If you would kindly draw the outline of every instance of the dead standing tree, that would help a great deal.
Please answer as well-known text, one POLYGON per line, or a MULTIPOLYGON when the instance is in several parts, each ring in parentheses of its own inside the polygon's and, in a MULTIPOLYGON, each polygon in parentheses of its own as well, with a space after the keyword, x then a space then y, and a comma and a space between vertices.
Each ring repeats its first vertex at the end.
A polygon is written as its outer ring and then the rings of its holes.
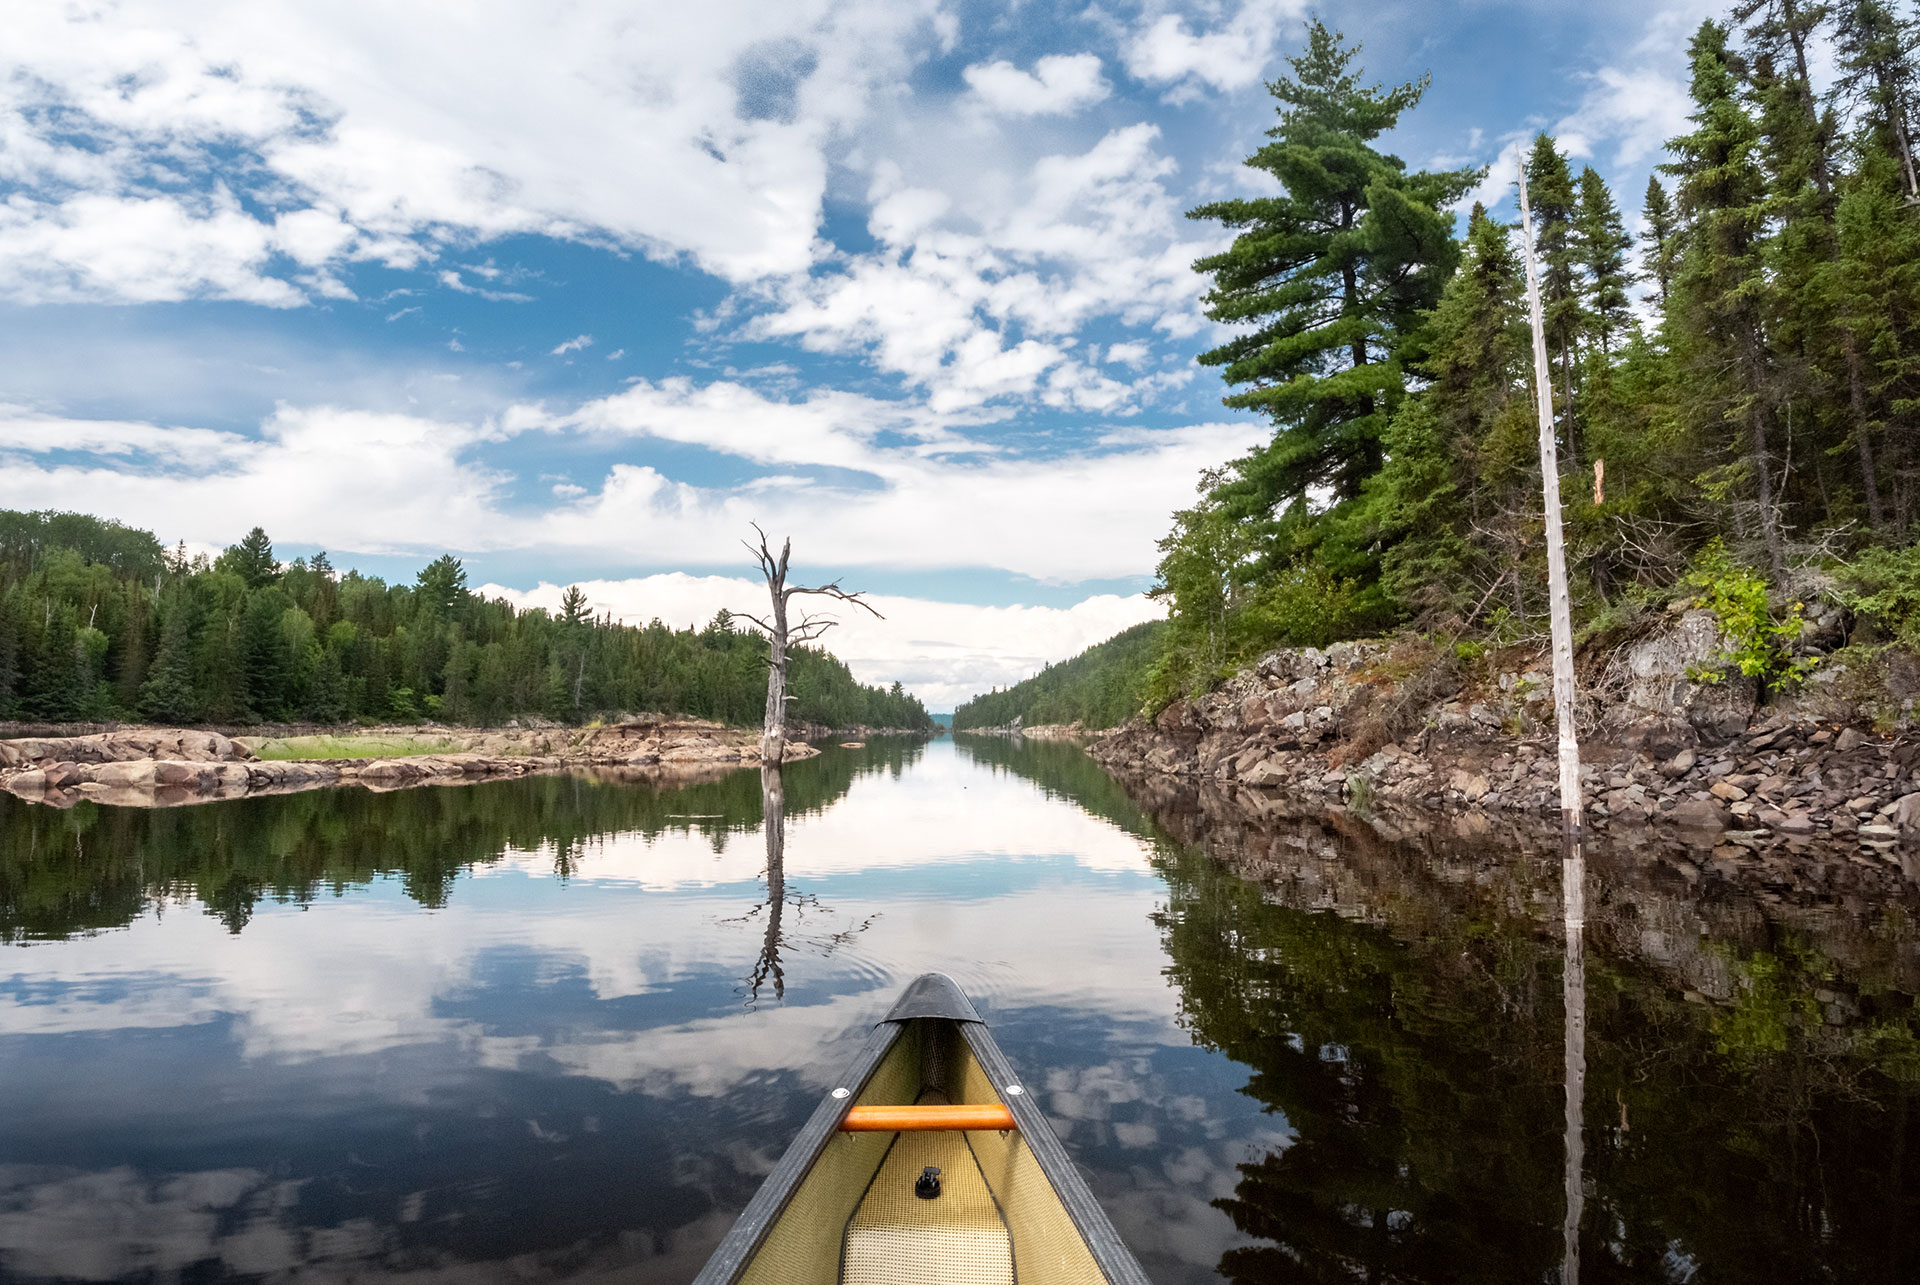
POLYGON ((761 763, 774 766, 783 762, 786 737, 787 666, 790 648, 815 640, 838 621, 831 617, 803 614, 796 623, 789 620, 789 601, 796 596, 815 595, 852 603, 880 619, 882 614, 865 601, 862 593, 845 591, 836 581, 815 588, 787 584, 791 541, 785 540, 777 557, 772 553, 765 532, 755 523, 758 544, 742 541, 756 559, 770 592, 771 608, 766 620, 744 612, 739 615, 759 628, 769 638, 768 683, 761 747, 761 763))

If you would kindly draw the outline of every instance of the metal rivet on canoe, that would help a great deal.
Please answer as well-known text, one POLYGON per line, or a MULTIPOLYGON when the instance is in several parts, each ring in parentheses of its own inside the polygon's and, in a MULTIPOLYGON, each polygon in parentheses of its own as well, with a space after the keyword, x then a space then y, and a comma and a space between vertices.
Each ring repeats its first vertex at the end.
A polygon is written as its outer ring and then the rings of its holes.
POLYGON ((836 1099, 846 1099, 849 1095, 849 1090, 844 1087, 837 1087, 831 1091, 831 1096, 836 1099))
POLYGON ((1009 1096, 1020 1096, 1024 1091, 1022 1087, 1018 1085, 1011 1085, 1006 1087, 1006 1094, 1009 1096))

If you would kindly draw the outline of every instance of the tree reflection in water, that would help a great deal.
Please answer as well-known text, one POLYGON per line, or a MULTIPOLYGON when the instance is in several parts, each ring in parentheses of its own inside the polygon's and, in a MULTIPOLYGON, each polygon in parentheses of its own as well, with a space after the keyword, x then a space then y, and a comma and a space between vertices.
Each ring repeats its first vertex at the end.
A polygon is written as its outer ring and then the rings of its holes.
POLYGON ((763 830, 766 852, 766 900, 742 917, 746 921, 765 915, 765 927, 760 954, 746 981, 746 1006, 752 1008, 758 1004, 762 988, 770 985, 774 1000, 784 999, 785 977, 781 949, 790 942, 823 956, 830 955, 869 927, 878 915, 870 915, 848 928, 828 932, 788 935, 784 927, 786 910, 790 906, 798 920, 809 913, 832 914, 813 894, 789 892, 786 879, 786 802, 783 769, 779 766, 763 766, 760 770, 763 830))
POLYGON ((1241 1162, 1232 1191, 1216 1201, 1246 1239, 1218 1262, 1227 1281, 1725 1280, 1913 1281, 1920 1191, 1910 1156, 1920 1151, 1920 1115, 1908 1109, 1920 1071, 1913 890, 1858 862, 1828 867, 1839 892, 1857 878, 1864 894, 1799 903, 1699 873, 1685 856, 1614 841, 1556 853, 1554 839, 1502 849, 1469 829, 1398 830, 1336 814, 1286 816, 1283 801, 1128 781, 1158 833, 1153 860, 1169 891, 1158 919, 1184 1026, 1196 1042, 1247 1066, 1245 1091, 1284 1124, 1288 1139, 1241 1162), (1608 1118, 1587 1131, 1583 1109, 1588 1087, 1608 1118))
POLYGON ((1583 1177, 1584 1140, 1583 1117, 1586 1064, 1586 1005, 1584 939, 1585 903, 1585 863, 1580 838, 1570 833, 1565 837, 1562 866, 1562 888, 1564 955, 1562 977, 1565 1104, 1565 1156, 1562 1285, 1579 1285, 1579 1235, 1584 1200, 1583 1177))

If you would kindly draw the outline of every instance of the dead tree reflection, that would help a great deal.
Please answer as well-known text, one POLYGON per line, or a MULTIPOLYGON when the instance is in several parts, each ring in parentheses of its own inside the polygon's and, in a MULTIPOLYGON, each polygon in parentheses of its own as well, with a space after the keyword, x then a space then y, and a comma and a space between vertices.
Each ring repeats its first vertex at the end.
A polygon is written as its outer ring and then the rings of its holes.
POLYGON ((785 875, 786 814, 784 784, 780 765, 761 767, 763 830, 766 847, 766 900, 741 918, 748 921, 765 914, 765 927, 760 953, 746 981, 746 1006, 752 1009, 759 1001, 763 988, 770 987, 774 1000, 784 999, 785 983, 782 948, 791 944, 824 956, 832 954, 870 926, 876 916, 869 916, 848 928, 830 932, 794 933, 785 923, 789 907, 796 921, 811 915, 831 915, 831 908, 822 905, 814 894, 789 892, 785 875))
POLYGON ((1579 1285, 1579 1235, 1584 1202, 1584 1140, 1583 1115, 1586 1068, 1586 995, 1584 957, 1584 856, 1578 836, 1569 833, 1564 838, 1562 879, 1564 951, 1563 968, 1563 1006, 1565 1101, 1565 1158, 1562 1285, 1579 1285))

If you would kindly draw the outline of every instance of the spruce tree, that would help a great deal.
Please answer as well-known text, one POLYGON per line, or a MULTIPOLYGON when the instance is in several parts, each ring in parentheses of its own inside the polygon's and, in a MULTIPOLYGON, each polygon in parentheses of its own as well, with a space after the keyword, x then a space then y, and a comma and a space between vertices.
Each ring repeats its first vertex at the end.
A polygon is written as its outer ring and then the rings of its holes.
POLYGON ((1290 60, 1291 72, 1267 86, 1281 109, 1268 141, 1245 162, 1278 182, 1283 194, 1211 202, 1188 212, 1191 218, 1220 222, 1238 233, 1229 250, 1197 260, 1195 269, 1213 278, 1205 309, 1215 322, 1244 329, 1230 341, 1201 355, 1234 390, 1223 403, 1267 414, 1276 428, 1272 443, 1237 463, 1221 495, 1234 519, 1253 521, 1266 543, 1263 562, 1269 572, 1285 565, 1322 534, 1308 514, 1308 494, 1325 491, 1337 504, 1353 500, 1383 461, 1382 435, 1405 386, 1398 352, 1422 311, 1432 306, 1457 258, 1451 218, 1441 208, 1465 192, 1478 175, 1472 170, 1409 173, 1402 161, 1371 146, 1425 93, 1425 79, 1388 90, 1362 84, 1354 47, 1316 19, 1310 23, 1306 50, 1290 60))
POLYGON ((200 712, 193 681, 193 660, 194 650, 192 613, 182 594, 165 613, 158 648, 139 694, 139 711, 144 718, 158 723, 187 723, 196 721, 200 712))
POLYGON ((1527 160, 1527 176, 1540 268, 1543 317, 1550 358, 1560 377, 1560 411, 1568 468, 1578 471, 1580 455, 1577 441, 1574 381, 1578 346, 1586 326, 1579 276, 1579 253, 1574 224, 1577 202, 1572 176, 1565 160, 1548 134, 1540 133, 1527 160))
POLYGON ((1786 555, 1775 493, 1770 443, 1776 396, 1763 325, 1770 289, 1764 256, 1766 178, 1759 165, 1759 131, 1738 93, 1738 59, 1729 46, 1727 28, 1710 20, 1703 22, 1690 43, 1694 131, 1668 144, 1676 159, 1661 168, 1679 178, 1679 206, 1691 229, 1675 283, 1676 304, 1688 345, 1689 391, 1701 404, 1701 417, 1726 424, 1725 446, 1742 463, 1755 500, 1759 528, 1775 579, 1785 579, 1786 555))
POLYGON ((1388 549, 1383 559, 1383 585, 1400 605, 1431 627, 1459 628, 1477 604, 1484 607, 1517 565, 1538 481, 1526 440, 1532 412, 1524 388, 1530 341, 1520 306, 1525 282, 1508 230, 1476 203, 1470 215, 1462 262, 1421 334, 1417 372, 1428 380, 1424 390, 1401 405, 1389 437, 1390 461, 1369 490, 1388 549))
POLYGON ((1880 146, 1896 159, 1907 199, 1920 202, 1920 176, 1916 175, 1913 139, 1919 70, 1916 66, 1916 50, 1920 48, 1920 24, 1900 16, 1888 0, 1843 0, 1838 6, 1836 48, 1842 73, 1835 87, 1835 94, 1864 112, 1869 133, 1878 136, 1880 146))
POLYGON ((1641 233, 1643 278, 1655 283, 1657 304, 1664 311, 1668 301, 1672 275, 1680 248, 1680 227, 1677 215, 1665 189, 1657 175, 1650 175, 1643 207, 1644 228, 1641 233))
POLYGON ((19 592, 15 585, 0 591, 0 718, 12 718, 16 712, 16 703, 20 694, 20 676, 21 618, 18 604, 19 592))
MULTIPOLYGON (((1755 53, 1750 79, 1759 114, 1769 192, 1767 211, 1772 227, 1768 253, 1777 311, 1770 323, 1778 379, 1810 404, 1818 450, 1810 456, 1816 474, 1850 444, 1858 458, 1868 521, 1878 531, 1884 524, 1867 393, 1866 356, 1819 281, 1839 259, 1834 182, 1835 127, 1831 111, 1822 108, 1811 85, 1807 47, 1831 12, 1831 6, 1792 0, 1748 0, 1734 11, 1747 22, 1755 53), (1847 389, 1844 401, 1832 395, 1838 386, 1847 389)), ((1823 478, 1807 505, 1824 516, 1832 515, 1833 497, 1823 478)))
POLYGON ((80 648, 78 627, 72 607, 49 604, 45 611, 26 688, 24 711, 29 717, 55 723, 76 721, 83 715, 85 674, 80 648))
POLYGON ((249 589, 258 589, 272 583, 279 576, 279 565, 275 558, 271 541, 262 528, 255 526, 241 542, 226 549, 216 564, 218 569, 229 571, 241 577, 249 589))
POLYGON ((1632 324, 1627 289, 1630 280, 1625 257, 1632 244, 1611 194, 1598 173, 1590 166, 1583 168, 1578 181, 1578 203, 1574 221, 1575 256, 1585 274, 1586 316, 1603 355, 1611 355, 1632 324))
POLYGON ((289 598, 276 588, 253 594, 245 607, 240 656, 243 668, 246 707, 254 719, 279 720, 286 718, 290 661, 282 618, 292 604, 289 598))
MULTIPOLYGON (((1859 171, 1844 182, 1837 210, 1839 257, 1820 281, 1820 300, 1843 325, 1866 360, 1862 381, 1867 416, 1863 431, 1886 444, 1888 474, 1897 480, 1910 475, 1915 455, 1913 440, 1920 428, 1920 213, 1906 199, 1898 159, 1881 150, 1864 150, 1859 171)), ((1914 519, 1912 486, 1895 486, 1886 528, 1892 533, 1906 532, 1914 519)))
POLYGON ((138 707, 140 688, 145 681, 149 659, 148 606, 143 586, 136 582, 124 586, 121 634, 116 644, 115 683, 118 704, 130 712, 138 707))

